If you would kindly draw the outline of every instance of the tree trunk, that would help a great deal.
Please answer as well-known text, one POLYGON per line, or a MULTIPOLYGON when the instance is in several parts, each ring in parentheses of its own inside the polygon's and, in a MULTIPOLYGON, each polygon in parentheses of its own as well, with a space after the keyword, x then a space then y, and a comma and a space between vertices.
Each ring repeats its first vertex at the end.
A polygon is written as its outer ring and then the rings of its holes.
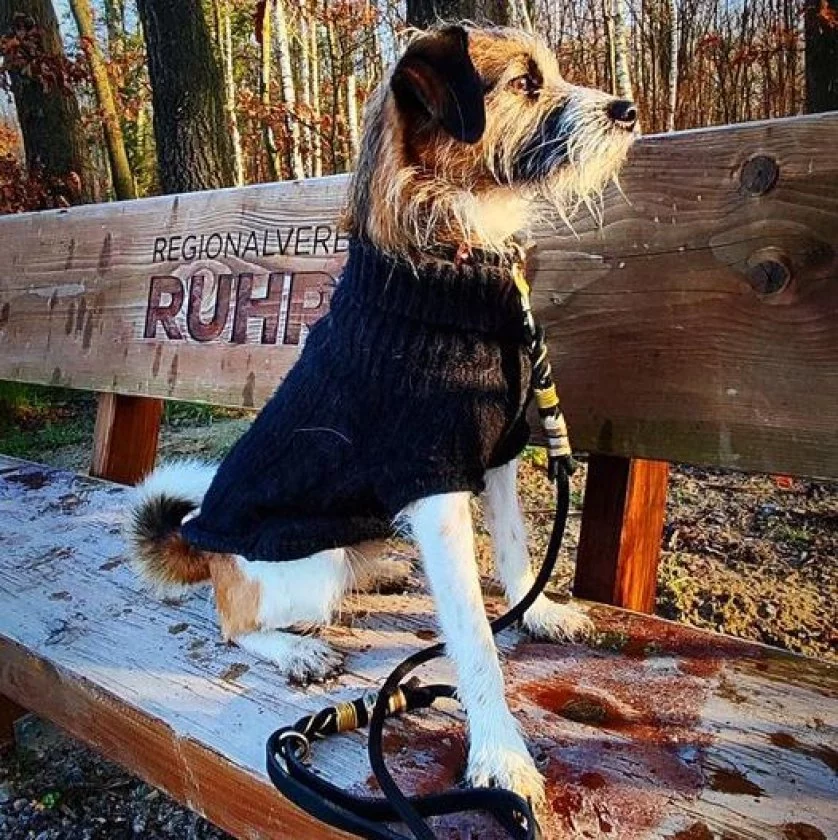
POLYGON ((224 81, 224 108, 233 148, 235 176, 235 183, 240 186, 244 184, 244 167, 241 140, 236 111, 236 94, 233 63, 232 34, 229 0, 214 0, 219 8, 215 18, 220 23, 219 32, 219 43, 222 60, 222 73, 224 81))
POLYGON ((312 101, 310 59, 309 52, 311 47, 309 29, 313 24, 306 9, 302 6, 299 23, 300 66, 300 99, 304 109, 305 117, 305 122, 301 127, 301 145, 303 156, 303 163, 306 176, 311 176, 313 172, 312 149, 312 101))
POLYGON ((88 62, 103 124, 103 128, 114 192, 118 200, 126 200, 136 198, 137 194, 127 155, 119 117, 107 71, 105 60, 97 41, 92 7, 89 0, 70 0, 70 6, 78 28, 82 47, 88 62))
POLYGON ((154 110, 153 117, 161 185, 165 194, 234 186, 236 177, 233 146, 224 111, 223 77, 212 44, 200 0, 137 0, 137 4, 145 33, 154 110))
POLYGON ((350 165, 354 164, 358 157, 360 140, 359 136, 360 134, 358 110, 357 103, 357 81, 355 72, 351 67, 347 74, 346 95, 346 107, 348 130, 350 165))
POLYGON ((678 0, 670 0, 670 25, 671 29, 669 77, 669 96, 667 126, 669 132, 675 131, 675 121, 677 108, 679 52, 680 33, 678 0))
POLYGON ((284 104, 286 111, 287 132, 289 141, 288 158, 289 167, 293 178, 300 179, 305 177, 300 146, 300 139, 299 124, 295 114, 296 96, 291 60, 290 43, 285 5, 285 0, 276 0, 276 33, 279 55, 280 77, 284 104))
POLYGON ((108 39, 108 51, 110 56, 113 57, 118 47, 122 44, 124 37, 126 28, 125 13, 125 0, 104 0, 105 16, 105 20, 108 39))
POLYGON ((615 15, 614 11, 615 5, 613 0, 604 0, 603 7, 603 13, 607 55, 607 61, 606 66, 607 70, 606 79, 607 87, 612 93, 617 94, 617 89, 616 83, 617 73, 616 63, 617 57, 616 50, 615 27, 614 28, 615 15))
POLYGON ((521 26, 527 33, 534 33, 534 28, 532 16, 528 7, 528 0, 517 0, 521 26))
POLYGON ((320 73, 318 27, 316 19, 312 16, 309 26, 309 34, 310 42, 309 46, 312 120, 311 138, 312 146, 311 153, 312 165, 311 169, 314 176, 319 178, 322 174, 322 136, 320 96, 320 73))
POLYGON ((461 20, 470 20, 479 23, 488 22, 506 26, 510 23, 509 0, 407 0, 407 23, 424 29, 441 21, 449 22, 461 20))
POLYGON ((273 130, 270 121, 270 93, 272 54, 272 12, 270 0, 266 0, 261 18, 260 46, 261 51, 260 98, 264 113, 263 118, 263 140, 266 151, 269 177, 272 182, 280 179, 278 153, 273 130))
MULTIPOLYGON (((94 182, 86 141, 81 127, 79 106, 74 91, 61 85, 45 87, 38 75, 33 76, 12 70, 9 74, 18 120, 22 132, 27 168, 33 176, 56 181, 49 189, 58 202, 71 204, 82 203, 93 200, 94 182)), ((50 0, 0 0, 0 34, 10 34, 20 26, 30 37, 48 62, 63 66, 65 57, 56 16, 50 0)))
POLYGON ((628 62, 628 48, 624 14, 625 15, 624 0, 614 0, 614 45, 616 80, 616 94, 625 99, 633 99, 633 95, 628 62))
POLYGON ((806 48, 805 52, 806 98, 807 111, 815 113, 834 110, 838 110, 838 0, 806 0, 805 27, 806 48))

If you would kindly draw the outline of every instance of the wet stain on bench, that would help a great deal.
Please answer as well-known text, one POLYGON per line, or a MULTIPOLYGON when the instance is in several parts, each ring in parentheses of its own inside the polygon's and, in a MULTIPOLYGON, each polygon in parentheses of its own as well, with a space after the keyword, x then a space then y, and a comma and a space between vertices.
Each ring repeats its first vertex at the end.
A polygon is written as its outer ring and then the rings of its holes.
POLYGON ((788 732, 779 731, 770 734, 767 739, 774 745, 821 761, 835 773, 838 774, 838 751, 826 745, 816 746, 809 746, 799 741, 795 736, 788 732))
MULTIPOLYGON (((592 648, 524 642, 517 645, 507 660, 512 680, 510 695, 514 710, 540 755, 536 762, 544 774, 551 813, 544 821, 544 836, 642 836, 659 826, 671 807, 673 794, 695 797, 708 785, 701 767, 712 736, 699 727, 703 705, 713 688, 712 678, 720 672, 724 653, 710 646, 698 634, 636 632, 636 627, 597 621, 600 631, 592 648)), ((687 835, 681 840, 704 840, 703 834, 687 835)))
MULTIPOLYGON (((383 751, 387 758, 388 765, 396 774, 399 784, 408 795, 427 795, 443 791, 455 786, 463 776, 466 763, 466 745, 464 733, 457 729, 442 731, 428 731, 403 720, 399 726, 385 731, 383 739, 383 751)), ((367 779, 366 786, 370 791, 381 792, 375 777, 372 773, 367 779)))
POLYGON ((64 331, 66 335, 70 335, 73 330, 73 325, 75 321, 75 312, 76 308, 75 301, 70 301, 70 303, 67 312, 67 316, 64 327, 64 331))
POLYGON ((126 561, 122 558, 116 558, 102 564, 98 567, 100 571, 110 571, 122 565, 126 561))
POLYGON ((807 823, 787 823, 782 826, 784 840, 828 840, 823 831, 812 825, 807 823))
POLYGON ((714 840, 714 836, 706 824, 701 822, 696 822, 686 828, 681 830, 670 836, 669 840, 714 840))
POLYGON ((37 490, 41 489, 49 483, 49 476, 46 472, 40 471, 31 471, 10 475, 6 475, 6 480, 10 482, 22 485, 27 490, 37 490))
POLYGON ((99 271, 105 271, 110 267, 112 258, 112 235, 109 231, 106 235, 101 248, 99 256, 98 267, 99 271))
POLYGON ((246 407, 254 407, 255 383, 255 372, 250 372, 247 377, 245 385, 242 392, 242 405, 246 407))
POLYGON ((220 679, 226 682, 233 682, 242 676, 250 670, 250 667, 244 663, 233 663, 220 674, 220 679))
POLYGON ((173 392, 177 384, 178 378, 179 358, 176 352, 172 360, 167 378, 167 385, 170 393, 173 392))
POLYGON ((747 795, 758 797, 764 794, 764 790, 738 769, 717 769, 712 772, 709 785, 710 789, 718 792, 736 795, 747 795))

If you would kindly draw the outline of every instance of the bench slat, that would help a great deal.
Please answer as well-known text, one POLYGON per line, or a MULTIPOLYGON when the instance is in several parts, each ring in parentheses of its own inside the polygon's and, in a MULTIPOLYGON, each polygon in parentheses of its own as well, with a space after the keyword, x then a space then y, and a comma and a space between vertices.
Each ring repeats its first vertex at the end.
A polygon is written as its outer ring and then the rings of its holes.
MULTIPOLYGON (((838 113, 643 138, 620 181, 631 205, 614 188, 605 192, 603 229, 582 213, 574 221, 578 239, 561 224, 539 229, 531 262, 538 316, 548 325, 555 366, 577 446, 594 452, 831 477, 838 476, 838 376, 833 362, 838 353, 838 158, 833 153, 838 113), (789 276, 783 291, 766 292, 789 276)), ((335 227, 347 183, 343 176, 0 218, 0 377, 120 393, 248 406, 262 405, 297 356, 300 335, 326 309, 332 278, 339 273, 346 244, 335 227)))
MULTIPOLYGON (((145 593, 128 566, 119 532, 127 489, 0 456, 0 693, 50 718, 238 836, 336 837, 301 815, 272 791, 263 771, 263 743, 271 729, 337 698, 346 699, 377 684, 394 662, 424 642, 416 633, 433 625, 430 601, 418 587, 405 596, 365 596, 357 600, 357 612, 325 635, 349 655, 349 671, 329 688, 291 689, 269 667, 220 642, 209 600, 198 593, 182 605, 155 602, 145 593)), ((834 768, 838 730, 838 668, 659 620, 604 608, 591 608, 602 636, 597 647, 536 645, 507 633, 502 641, 511 704, 545 763, 552 814, 545 824, 545 837, 669 838, 698 824, 719 835, 777 838, 793 823, 806 823, 822 837, 836 836, 838 781, 834 768)), ((455 715, 422 715, 387 731, 388 750, 402 784, 426 790, 447 783, 459 772, 463 735, 455 715)), ((353 735, 318 748, 318 766, 331 778, 369 793, 364 738, 353 735)), ((447 822, 439 835, 454 838, 471 828, 491 840, 495 830, 484 824, 447 822)), ((430 668, 429 679, 450 677, 446 663, 430 668)))

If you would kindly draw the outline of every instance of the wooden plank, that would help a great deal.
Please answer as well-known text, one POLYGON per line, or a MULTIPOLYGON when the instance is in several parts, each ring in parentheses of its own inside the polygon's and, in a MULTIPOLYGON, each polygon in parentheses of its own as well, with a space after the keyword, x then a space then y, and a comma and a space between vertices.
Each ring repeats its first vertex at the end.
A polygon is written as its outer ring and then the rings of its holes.
POLYGON ((15 722, 26 714, 26 709, 2 694, 0 694, 0 750, 13 744, 15 740, 15 722))
POLYGON ((160 426, 164 405, 163 400, 110 393, 99 394, 93 445, 91 475, 124 484, 133 485, 142 480, 154 467, 157 452, 160 426))
MULTIPOLYGON (((426 643, 415 631, 432 626, 429 596, 418 588, 405 597, 360 597, 341 624, 324 632, 327 639, 349 654, 349 671, 331 686, 300 689, 287 686, 269 666, 220 641, 209 598, 201 592, 180 604, 153 601, 131 572, 119 532, 128 490, 103 482, 0 457, 0 691, 31 706, 240 837, 336 837, 300 815, 271 790, 263 770, 263 743, 271 729, 330 702, 370 689, 400 657, 426 643)), ((799 822, 810 826, 808 837, 836 837, 838 778, 833 771, 838 737, 838 668, 647 617, 604 608, 590 608, 601 638, 595 646, 532 644, 509 632, 502 641, 510 702, 545 770, 551 808, 544 820, 544 837, 663 840, 704 825, 707 833, 681 836, 724 836, 774 840, 799 822)), ((450 782, 461 770, 465 734, 456 716, 424 714, 388 729, 387 742, 395 774, 406 789, 434 790, 450 782)), ((317 747, 317 766, 327 777, 369 794, 371 788, 363 738, 357 735, 317 747)), ((487 840, 502 840, 487 820, 443 820, 435 829, 446 840, 475 834, 487 840)), ((445 664, 431 668, 428 679, 446 678, 445 664)))
MULTIPOLYGON (((838 373, 832 362, 838 352, 838 161, 830 152, 838 126, 836 113, 644 138, 636 146, 621 181, 627 200, 615 188, 605 192, 602 228, 583 212, 574 220, 575 234, 559 223, 536 230, 531 264, 538 314, 548 327, 554 362, 576 445, 583 450, 787 473, 838 476, 838 373)), ((8 217, 0 221, 5 251, 0 270, 0 377, 120 393, 250 406, 263 404, 296 357, 305 327, 325 311, 347 245, 335 227, 347 183, 342 176, 8 217)))
POLYGON ((577 597, 647 613, 654 613, 660 544, 664 520, 669 466, 666 462, 593 455, 589 458, 573 593, 577 597))

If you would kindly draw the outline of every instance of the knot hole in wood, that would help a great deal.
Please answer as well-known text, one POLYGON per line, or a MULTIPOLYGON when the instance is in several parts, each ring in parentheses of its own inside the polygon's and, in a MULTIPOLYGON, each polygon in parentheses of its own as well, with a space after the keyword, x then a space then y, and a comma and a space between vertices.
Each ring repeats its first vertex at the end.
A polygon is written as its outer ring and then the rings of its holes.
POLYGON ((755 155, 745 162, 742 168, 740 176, 740 183, 743 190, 753 196, 760 196, 766 194, 774 188, 779 178, 779 165, 772 157, 765 155, 755 155))

